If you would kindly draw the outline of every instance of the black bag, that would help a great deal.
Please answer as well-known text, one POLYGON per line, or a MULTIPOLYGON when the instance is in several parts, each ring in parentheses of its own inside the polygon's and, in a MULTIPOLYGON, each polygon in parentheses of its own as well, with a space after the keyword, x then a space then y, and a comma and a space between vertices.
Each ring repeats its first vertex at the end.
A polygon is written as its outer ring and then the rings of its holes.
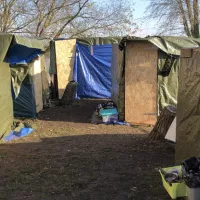
POLYGON ((182 165, 182 168, 184 180, 186 184, 189 188, 199 188, 200 186, 200 158, 194 157, 191 158, 186 160, 185 160, 182 165))

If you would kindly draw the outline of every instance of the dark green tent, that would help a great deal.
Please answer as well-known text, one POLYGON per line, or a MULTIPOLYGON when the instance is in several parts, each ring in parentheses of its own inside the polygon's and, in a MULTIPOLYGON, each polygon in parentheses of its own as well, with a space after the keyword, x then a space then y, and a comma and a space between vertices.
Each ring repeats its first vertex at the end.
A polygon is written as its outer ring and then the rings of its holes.
MULTIPOLYGON (((10 34, 0 34, 0 47, 1 45, 0 52, 0 111, 1 109, 0 116, 0 139, 8 131, 9 131, 13 122, 14 115, 13 112, 13 107, 12 88, 11 86, 13 83, 13 87, 15 96, 18 96, 20 89, 22 83, 27 76, 30 72, 30 64, 26 65, 10 65, 10 55, 12 50, 12 55, 15 59, 20 56, 24 57, 29 56, 35 51, 38 50, 42 53, 44 52, 44 44, 42 40, 24 37, 14 35, 10 34), (11 78, 12 76, 12 83, 11 85, 11 78)), ((14 102, 15 105, 15 99, 14 102)))

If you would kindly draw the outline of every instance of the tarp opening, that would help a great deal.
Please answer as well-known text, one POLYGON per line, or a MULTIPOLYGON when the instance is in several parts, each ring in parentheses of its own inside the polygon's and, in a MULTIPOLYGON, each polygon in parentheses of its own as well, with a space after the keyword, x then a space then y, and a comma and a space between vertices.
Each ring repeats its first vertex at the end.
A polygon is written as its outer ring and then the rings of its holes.
POLYGON ((98 37, 96 38, 80 38, 70 39, 60 38, 50 42, 50 67, 49 72, 52 78, 52 95, 55 99, 58 96, 61 100, 63 92, 69 83, 69 82, 74 80, 78 82, 78 91, 77 98, 111 98, 111 72, 109 72, 111 67, 112 51, 112 44, 118 44, 122 37, 98 37), (75 50, 73 40, 77 46, 75 54, 75 50), (92 86, 88 81, 93 81, 92 86), (81 75, 84 78, 81 81, 81 75), (72 73, 68 72, 72 69, 72 73), (65 74, 62 76, 62 72, 65 74), (64 64, 64 59, 66 61, 64 64), (74 64, 71 66, 72 62, 74 64))
POLYGON ((76 49, 76 56, 73 75, 74 79, 78 84, 77 93, 77 97, 80 98, 110 98, 111 96, 111 69, 112 49, 112 45, 110 44, 100 45, 88 46, 81 44, 77 42, 76 49))

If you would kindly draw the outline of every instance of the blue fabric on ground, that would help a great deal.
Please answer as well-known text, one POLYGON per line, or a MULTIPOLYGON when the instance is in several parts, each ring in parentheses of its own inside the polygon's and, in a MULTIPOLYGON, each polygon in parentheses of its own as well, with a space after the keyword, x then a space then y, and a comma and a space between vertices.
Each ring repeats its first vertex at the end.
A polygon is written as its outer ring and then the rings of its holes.
POLYGON ((18 139, 22 138, 28 135, 33 132, 33 129, 31 128, 21 128, 20 132, 12 131, 7 137, 6 136, 4 140, 7 142, 18 139))
POLYGON ((130 126, 130 124, 126 122, 122 121, 118 121, 114 122, 104 123, 107 125, 123 125, 130 126))
POLYGON ((93 46, 93 55, 91 55, 89 46, 83 45, 79 43, 77 43, 76 48, 76 56, 74 68, 74 81, 78 82, 77 93, 77 97, 80 98, 111 98, 111 69, 112 49, 112 45, 97 45, 93 46))

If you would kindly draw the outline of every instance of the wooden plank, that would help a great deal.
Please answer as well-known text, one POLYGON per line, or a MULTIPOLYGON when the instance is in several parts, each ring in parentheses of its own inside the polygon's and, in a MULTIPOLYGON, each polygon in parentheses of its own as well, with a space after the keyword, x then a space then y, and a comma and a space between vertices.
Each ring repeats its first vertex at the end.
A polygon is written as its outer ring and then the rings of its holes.
POLYGON ((185 49, 181 49, 181 58, 191 58, 193 53, 193 49, 189 48, 185 49))
POLYGON ((139 124, 155 124, 157 119, 157 73, 158 51, 156 47, 152 44, 148 42, 128 42, 126 49, 126 57, 125 80, 125 120, 130 123, 139 124))
POLYGON ((65 90, 65 89, 69 82, 73 80, 73 68, 74 64, 75 52, 76 40, 74 39, 70 40, 60 40, 55 42, 56 61, 57 72, 58 86, 58 96, 61 100, 65 90))

